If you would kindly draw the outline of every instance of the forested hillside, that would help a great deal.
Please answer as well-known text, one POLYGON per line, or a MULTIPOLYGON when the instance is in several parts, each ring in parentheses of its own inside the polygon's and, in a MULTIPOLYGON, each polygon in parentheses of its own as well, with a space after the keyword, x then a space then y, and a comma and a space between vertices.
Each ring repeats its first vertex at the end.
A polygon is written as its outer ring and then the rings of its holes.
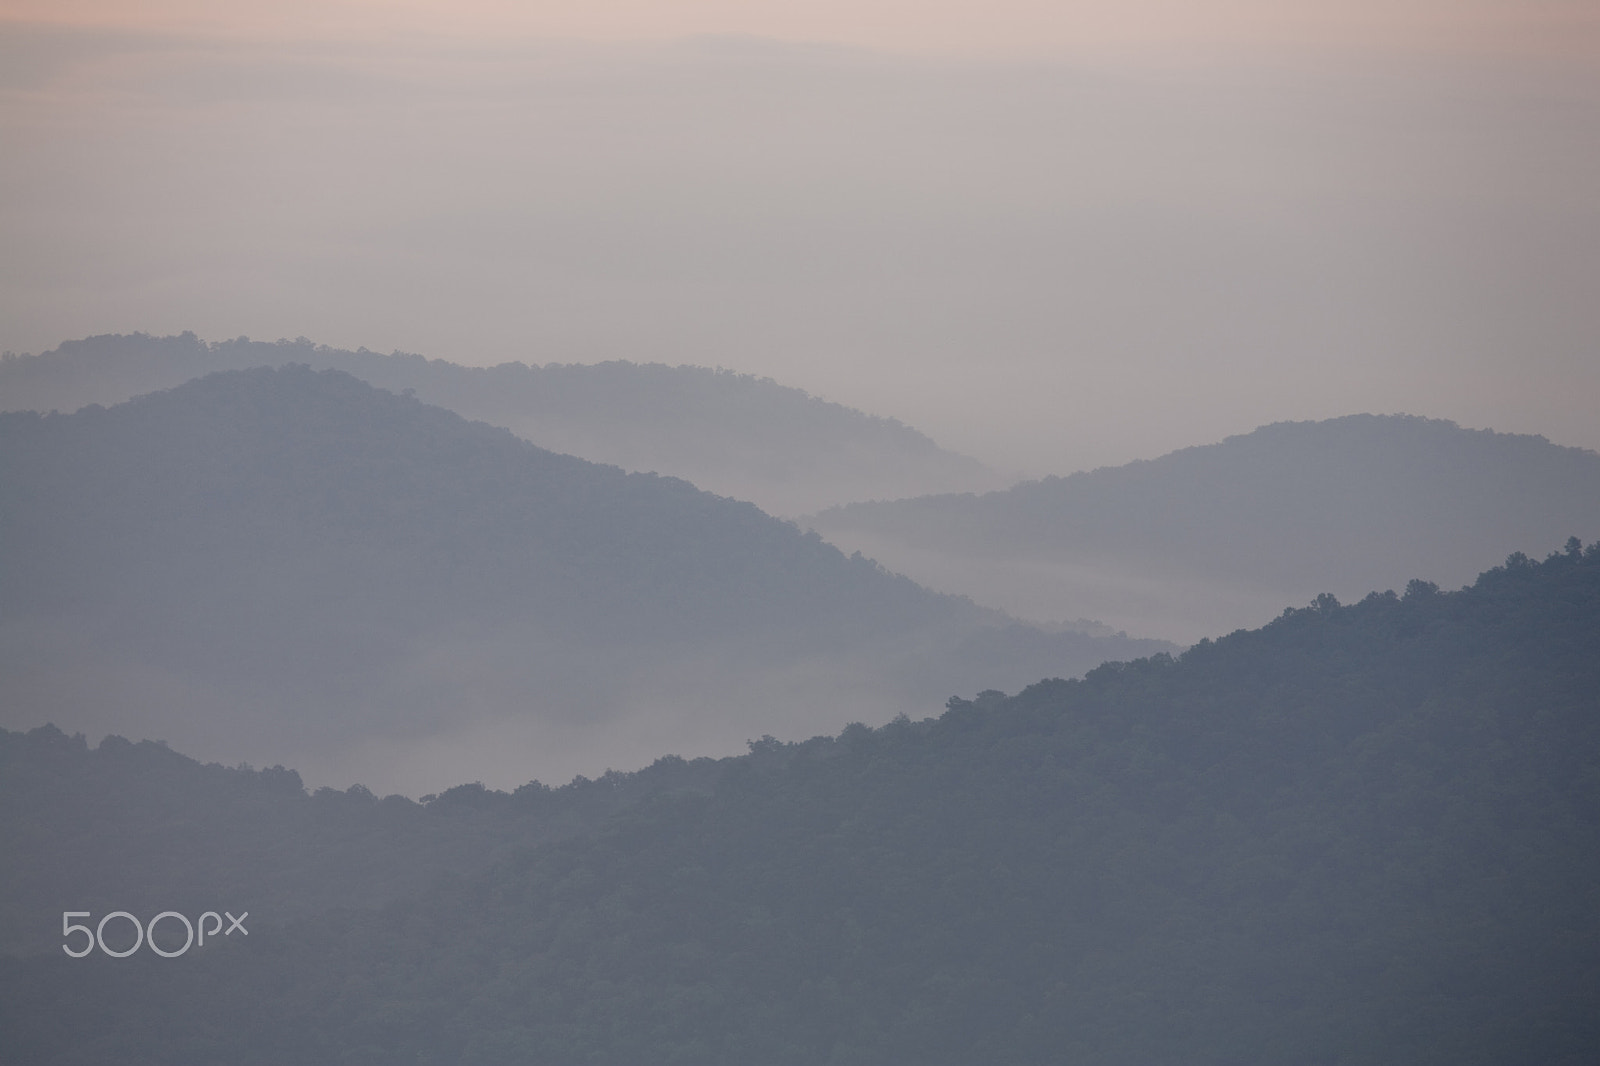
POLYGON ((577 779, 556 789, 533 780, 508 793, 470 782, 417 801, 395 793, 381 798, 363 787, 307 789, 295 770, 200 763, 163 745, 111 735, 95 747, 50 725, 24 733, 0 731, 0 917, 0 954, 55 952, 62 898, 101 914, 120 908, 151 915, 172 906, 194 915, 228 900, 245 901, 268 928, 340 907, 370 908, 426 892, 443 878, 480 872, 532 845, 571 837, 644 798, 670 791, 708 790, 723 764, 711 759, 662 759, 640 772, 577 779))
MULTIPOLYGON (((737 760, 653 767, 665 787, 546 844, 532 840, 492 865, 378 909, 331 911, 173 958, 42 955, 0 962, 0 1031, 14 1062, 456 1063, 583 1062, 972 1064, 1591 1063, 1600 1033, 1600 547, 1573 542, 1540 564, 1518 554, 1459 593, 1419 582, 1342 607, 1329 595, 1260 629, 1021 691, 952 701, 943 715, 797 743, 763 739, 737 760)), ((130 754, 116 747, 98 760, 65 737, 6 738, 6 751, 47 746, 19 796, 111 795, 130 754)), ((23 862, 75 836, 97 847, 91 800, 28 805, 8 799, 3 817, 30 826, 23 862)), ((294 865, 311 836, 265 816, 256 832, 294 865)), ((428 861, 431 806, 408 812, 419 865, 428 861)), ((283 791, 272 810, 292 812, 321 801, 283 791)), ((151 768, 172 783, 226 772, 151 768)), ((240 848, 214 861, 248 871, 259 861, 240 848)), ((152 867, 184 845, 150 838, 152 867)), ((151 878, 137 872, 117 889, 132 899, 151 878)), ((523 795, 478 800, 514 809, 523 795)), ((232 885, 247 907, 251 879, 232 885)))
POLYGON ((292 764, 314 781, 421 793, 470 776, 503 783, 639 766, 664 751, 724 754, 764 731, 809 735, 989 686, 1015 688, 1042 675, 1071 676, 1106 660, 1153 652, 1163 644, 1030 629, 951 597, 934 594, 737 500, 712 496, 681 480, 631 473, 538 449, 511 434, 333 372, 294 368, 221 373, 124 404, 66 415, 0 414, 0 725, 148 736, 209 758, 292 764))
POLYGON ((1555 445, 1544 438, 1464 429, 1450 422, 1406 416, 1357 415, 1321 422, 1279 423, 1212 445, 1185 449, 1157 459, 1031 482, 984 495, 945 495, 841 507, 804 520, 846 551, 860 550, 927 585, 1029 618, 1095 617, 1120 628, 1185 641, 1260 623, 1279 605, 1327 592, 1348 598, 1422 578, 1452 589, 1470 581, 1486 558, 1500 558, 1526 544, 1557 543, 1569 535, 1600 536, 1600 454, 1555 445))
POLYGON ((391 392, 413 391, 420 399, 507 429, 542 447, 631 470, 682 477, 709 491, 754 502, 770 513, 792 515, 850 501, 998 487, 998 477, 973 459, 944 450, 924 435, 893 420, 874 417, 756 376, 700 367, 622 362, 539 366, 515 362, 482 369, 409 354, 334 349, 308 342, 201 341, 192 334, 163 337, 138 334, 100 336, 65 343, 49 353, 0 361, 0 411, 70 411, 91 403, 113 404, 220 370, 296 364, 343 371, 391 392))

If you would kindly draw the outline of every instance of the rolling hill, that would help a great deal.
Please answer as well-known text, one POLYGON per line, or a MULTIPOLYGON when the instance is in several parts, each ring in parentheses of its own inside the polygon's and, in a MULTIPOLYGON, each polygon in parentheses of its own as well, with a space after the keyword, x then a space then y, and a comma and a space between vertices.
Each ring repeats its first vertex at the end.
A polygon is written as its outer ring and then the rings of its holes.
POLYGON ((515 362, 482 369, 411 355, 333 349, 306 341, 253 342, 245 338, 208 344, 187 333, 179 336, 109 335, 68 342, 47 353, 0 360, 0 411, 71 411, 91 403, 110 405, 220 370, 296 364, 341 371, 395 393, 410 390, 420 399, 508 429, 541 447, 636 471, 681 477, 708 491, 754 502, 771 514, 793 515, 848 501, 999 487, 998 477, 975 460, 944 450, 920 432, 890 419, 874 417, 763 378, 701 367, 623 362, 535 366, 515 362))
POLYGON ((1483 558, 1499 558, 1525 544, 1556 544, 1569 535, 1600 536, 1600 455, 1534 437, 1464 429, 1450 422, 1407 416, 1358 415, 1321 422, 1279 423, 1211 445, 1185 449, 1153 460, 1020 484, 1004 491, 852 504, 802 520, 845 550, 860 550, 932 587, 965 595, 1025 618, 1093 617, 1127 630, 1189 641, 1269 619, 1283 603, 1302 603, 1323 592, 1351 598, 1372 589, 1397 588, 1415 576, 1452 588, 1471 580, 1483 558))
POLYGON ((1453 594, 1422 581, 1342 607, 1331 595, 1252 631, 1004 695, 952 700, 943 715, 791 743, 763 738, 737 759, 660 762, 642 773, 502 795, 465 787, 422 805, 355 792, 305 795, 290 772, 207 768, 153 745, 104 742, 97 751, 54 730, 0 736, 0 834, 13 861, 3 912, 9 928, 39 929, 25 958, 0 958, 0 1050, 28 1063, 195 1062, 582 1062, 975 1064, 1411 1064, 1589 1063, 1600 1026, 1600 548, 1573 541, 1540 564, 1520 554, 1453 594), (251 908, 253 932, 173 957, 65 957, 58 911, 62 908, 251 908), (394 869, 406 884, 363 893, 394 869))
POLYGON ((4 724, 154 736, 202 755, 297 765, 313 779, 423 792, 465 775, 512 782, 642 763, 668 747, 691 754, 727 751, 764 732, 809 733, 935 704, 953 692, 1016 687, 1041 674, 1074 675, 1107 659, 1147 653, 1163 644, 1027 628, 968 602, 932 593, 739 501, 707 494, 680 480, 633 473, 542 450, 509 433, 334 372, 295 367, 220 373, 110 408, 0 416, 0 671, 4 724))

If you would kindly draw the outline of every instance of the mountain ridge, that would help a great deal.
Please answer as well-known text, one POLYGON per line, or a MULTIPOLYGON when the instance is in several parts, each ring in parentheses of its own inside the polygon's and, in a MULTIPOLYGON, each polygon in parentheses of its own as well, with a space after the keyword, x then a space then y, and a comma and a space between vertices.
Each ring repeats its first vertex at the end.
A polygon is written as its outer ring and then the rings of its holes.
POLYGON ((1518 543, 1551 541, 1577 529, 1585 537, 1600 533, 1600 454, 1561 446, 1540 437, 1461 428, 1452 422, 1415 416, 1353 415, 1316 422, 1284 422, 1149 460, 1028 482, 984 495, 945 495, 840 506, 802 520, 839 545, 867 552, 933 587, 959 592, 1022 617, 1053 617, 1069 611, 1101 618, 1120 628, 1196 639, 1264 618, 1274 601, 1302 602, 1325 590, 1344 595, 1396 585, 1416 575, 1450 587, 1470 580, 1478 557, 1503 555, 1518 543))
MULTIPOLYGON (((1532 1061, 1575 1066, 1591 1057, 1600 974, 1600 856, 1589 844, 1600 821, 1600 548, 1574 539, 1539 563, 1518 552, 1459 592, 1419 581, 1342 606, 1331 596, 1182 653, 1103 665, 1081 678, 951 700, 943 714, 789 743, 764 737, 738 758, 652 767, 664 790, 478 868, 377 908, 340 907, 278 925, 265 914, 254 938, 181 960, 66 959, 54 951, 0 961, 7 1039, 33 1062, 161 1061, 182 1054, 234 1061, 570 1061, 724 1063, 1194 1063, 1206 1066, 1300 1062, 1339 1066, 1393 1059, 1436 1065, 1532 1061)), ((413 826, 453 818, 475 839, 501 809, 601 795, 588 783, 560 798, 537 789, 497 797, 470 789, 406 814, 413 826)), ((84 812, 41 805, 38 838, 59 851, 84 812)), ((278 802, 353 806, 380 818, 387 800, 319 793, 278 802)), ((44 745, 83 762, 69 737, 0 735, 0 755, 18 743, 44 745)), ((84 783, 84 802, 119 820, 116 789, 84 783)), ((156 860, 183 844, 146 828, 156 860)), ((44 769, 22 792, 41 795, 54 771, 44 769)), ((5 805, 6 831, 22 822, 23 804, 5 805)), ((49 879, 62 866, 39 861, 30 875, 49 879)), ((114 744, 106 768, 133 754, 114 744)), ((31 891, 43 908, 61 891, 31 891)), ((55 936, 55 912, 36 917, 55 936)))
POLYGON ((306 341, 255 342, 245 338, 207 343, 189 333, 176 336, 104 335, 64 343, 50 352, 0 361, 0 410, 51 410, 120 402, 146 392, 169 388, 216 370, 297 364, 343 371, 391 392, 415 391, 419 398, 511 430, 542 447, 629 469, 683 477, 708 490, 756 502, 771 513, 794 514, 846 499, 870 498, 949 485, 994 483, 997 477, 975 460, 943 449, 924 434, 892 418, 870 415, 756 375, 703 367, 612 361, 597 364, 505 363, 492 367, 470 367, 413 354, 342 350, 306 341))
POLYGON ((705 493, 684 480, 634 473, 543 450, 505 431, 332 372, 292 367, 223 372, 110 408, 87 407, 71 415, 0 414, 0 591, 10 608, 0 624, 5 726, 57 723, 96 734, 133 728, 207 754, 240 745, 254 762, 298 762, 317 778, 450 772, 486 749, 501 753, 500 775, 515 773, 517 753, 544 752, 543 774, 593 771, 649 756, 670 736, 694 754, 725 750, 752 735, 840 715, 841 698, 888 716, 971 686, 1015 687, 1038 673, 1077 673, 1105 659, 1167 646, 1125 638, 1036 631, 962 599, 931 592, 741 501, 705 493))

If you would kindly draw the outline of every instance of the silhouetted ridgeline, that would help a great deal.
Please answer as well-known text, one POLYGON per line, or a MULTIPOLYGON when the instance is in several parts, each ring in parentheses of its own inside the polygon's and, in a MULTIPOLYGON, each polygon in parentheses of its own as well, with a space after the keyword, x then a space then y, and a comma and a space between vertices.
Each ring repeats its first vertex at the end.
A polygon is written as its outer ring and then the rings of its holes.
POLYGON ((1168 644, 1025 629, 965 601, 932 593, 741 502, 701 492, 685 481, 623 471, 538 449, 511 434, 333 372, 298 368, 226 372, 110 408, 91 407, 70 415, 0 414, 0 725, 29 728, 52 720, 73 731, 151 736, 206 757, 293 764, 318 783, 363 780, 384 790, 427 791, 468 775, 501 782, 641 765, 670 746, 687 754, 727 753, 761 732, 811 735, 863 716, 881 720, 986 686, 1016 688, 1042 675, 1071 676, 1108 659, 1148 654, 1168 644))
MULTIPOLYGON (((566 835, 377 910, 330 912, 183 958, 69 959, 58 952, 0 963, 0 1032, 16 1062, 152 1062, 1061 1063, 1591 1063, 1600 1031, 1600 548, 1573 544, 1540 564, 1518 555, 1458 593, 1421 583, 1340 607, 1331 597, 1182 654, 1100 667, 1084 678, 952 702, 944 715, 793 744, 762 740, 743 758, 652 769, 676 783, 566 835)), ((7 752, 42 750, 22 794, 49 795, 59 776, 84 802, 4 805, 5 819, 29 823, 35 856, 80 832, 87 852, 102 831, 78 821, 105 799, 128 751, 96 760, 65 737, 6 738, 7 752)), ((287 790, 261 802, 260 833, 294 866, 297 833, 267 824, 314 803, 287 790)), ((411 846, 420 867, 445 838, 427 833, 431 805, 384 846, 411 846)), ((227 772, 151 767, 176 789, 227 772)), ((177 834, 146 837, 156 859, 182 852, 177 834)), ((259 861, 242 848, 215 858, 250 871, 259 861)), ((391 801, 332 799, 364 805, 373 819, 391 801)), ((509 812, 519 795, 477 800, 509 812)), ((124 878, 129 895, 149 877, 124 878)))
POLYGON ((294 363, 342 371, 395 393, 412 390, 423 400, 508 429, 542 447, 621 467, 687 478, 705 490, 752 501, 772 513, 792 515, 852 500, 998 487, 998 478, 975 460, 945 450, 911 427, 826 401, 763 378, 700 367, 618 362, 586 365, 468 367, 415 355, 339 350, 305 341, 266 343, 240 339, 207 344, 188 333, 179 336, 109 335, 64 343, 52 352, 0 361, 0 410, 71 411, 91 403, 110 405, 217 371, 294 363))
POLYGON ((1462 429, 1451 422, 1407 416, 1356 415, 1329 421, 1275 424, 1213 445, 1185 449, 1153 460, 1027 483, 982 496, 948 495, 839 507, 806 520, 832 542, 867 554, 933 588, 959 593, 1023 617, 1095 617, 1122 628, 1186 641, 1257 623, 1283 602, 1303 602, 1324 590, 1348 598, 1422 578, 1452 589, 1470 581, 1486 558, 1501 558, 1523 545, 1557 543, 1568 535, 1600 536, 1600 454, 1555 445, 1541 437, 1462 429))
POLYGON ((531 782, 509 793, 461 784, 421 803, 397 794, 380 798, 361 786, 307 790, 295 770, 199 763, 160 744, 108 736, 96 748, 46 725, 25 733, 0 731, 0 855, 8 857, 0 900, 0 954, 58 952, 60 910, 89 908, 97 915, 123 908, 147 917, 173 907, 191 916, 233 900, 248 906, 268 928, 339 907, 370 908, 427 891, 443 877, 480 872, 524 848, 582 832, 620 809, 663 791, 707 790, 721 768, 715 760, 666 758, 639 772, 578 779, 558 789, 531 782))

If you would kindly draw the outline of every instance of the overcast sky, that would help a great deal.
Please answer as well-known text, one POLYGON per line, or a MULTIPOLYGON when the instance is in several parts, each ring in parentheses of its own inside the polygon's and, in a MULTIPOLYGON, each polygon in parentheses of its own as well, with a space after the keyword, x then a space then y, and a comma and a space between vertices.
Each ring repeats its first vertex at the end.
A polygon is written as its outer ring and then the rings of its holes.
POLYGON ((182 332, 413 351, 464 362, 662 360, 751 370, 919 426, 944 443, 1021 474, 1060 472, 1158 454, 1272 421, 1403 410, 1600 448, 1600 5, 1584 2, 1020 2, 680 3, 640 0, 577 4, 0 1, 0 348, 33 353, 94 332, 182 332))

